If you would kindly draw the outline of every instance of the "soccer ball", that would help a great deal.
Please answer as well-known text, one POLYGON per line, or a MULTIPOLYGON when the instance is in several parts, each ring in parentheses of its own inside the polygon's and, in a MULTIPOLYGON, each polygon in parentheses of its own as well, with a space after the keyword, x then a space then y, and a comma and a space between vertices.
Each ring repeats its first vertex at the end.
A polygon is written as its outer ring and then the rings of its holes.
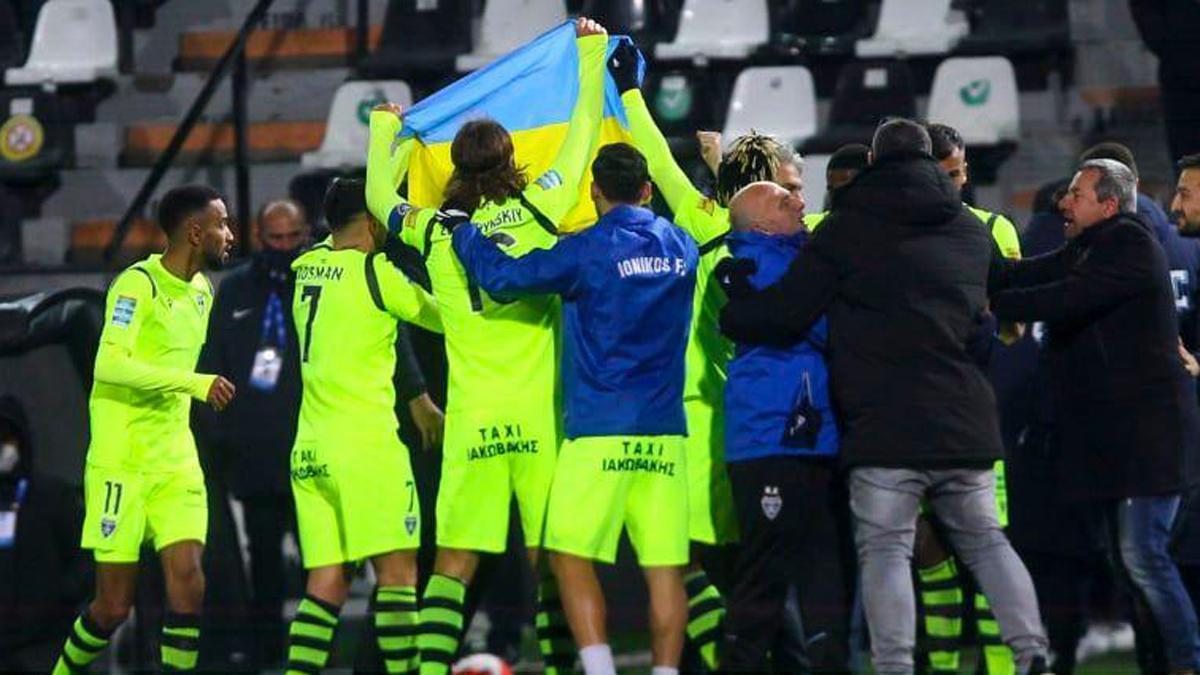
POLYGON ((504 660, 494 654, 475 654, 464 658, 455 663, 452 668, 453 675, 512 675, 512 669, 504 660))

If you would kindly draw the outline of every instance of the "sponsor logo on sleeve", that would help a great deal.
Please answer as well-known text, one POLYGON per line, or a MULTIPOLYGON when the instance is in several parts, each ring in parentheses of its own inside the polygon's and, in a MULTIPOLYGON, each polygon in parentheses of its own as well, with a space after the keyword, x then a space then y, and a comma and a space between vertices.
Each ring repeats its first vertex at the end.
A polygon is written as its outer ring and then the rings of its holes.
POLYGON ((135 312, 137 304, 137 299, 130 296, 118 296, 114 304, 113 313, 111 323, 115 326, 126 328, 131 325, 135 312))
POLYGON ((547 191, 560 186, 564 183, 561 175, 558 171, 551 169, 538 178, 535 182, 538 186, 547 191))
POLYGON ((712 198, 705 198, 699 203, 698 208, 711 216, 714 214, 716 203, 712 198))
POLYGON ((773 520, 777 517, 781 510, 783 505, 783 501, 777 486, 764 486, 764 492, 761 501, 761 506, 764 514, 769 520, 773 520))

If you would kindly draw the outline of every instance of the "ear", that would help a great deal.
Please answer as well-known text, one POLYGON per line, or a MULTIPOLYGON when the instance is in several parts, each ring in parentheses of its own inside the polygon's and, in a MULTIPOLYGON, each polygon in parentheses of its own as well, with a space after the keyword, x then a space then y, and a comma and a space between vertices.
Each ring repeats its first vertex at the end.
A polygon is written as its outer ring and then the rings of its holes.
POLYGON ((603 195, 595 181, 593 181, 590 186, 590 195, 592 200, 595 201, 602 199, 603 195))
POLYGON ((643 183, 643 185, 639 193, 638 200, 638 204, 643 206, 649 204, 653 196, 653 188, 650 182, 643 183))

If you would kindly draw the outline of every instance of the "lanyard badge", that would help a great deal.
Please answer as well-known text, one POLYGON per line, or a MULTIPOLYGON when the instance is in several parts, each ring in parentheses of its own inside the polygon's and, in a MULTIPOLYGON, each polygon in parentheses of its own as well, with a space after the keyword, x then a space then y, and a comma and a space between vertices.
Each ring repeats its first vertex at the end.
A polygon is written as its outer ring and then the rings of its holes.
POLYGON ((250 386, 261 391, 270 392, 276 388, 282 368, 286 339, 285 319, 280 298, 276 292, 271 291, 263 317, 262 331, 260 337, 260 346, 256 352, 249 380, 250 386))

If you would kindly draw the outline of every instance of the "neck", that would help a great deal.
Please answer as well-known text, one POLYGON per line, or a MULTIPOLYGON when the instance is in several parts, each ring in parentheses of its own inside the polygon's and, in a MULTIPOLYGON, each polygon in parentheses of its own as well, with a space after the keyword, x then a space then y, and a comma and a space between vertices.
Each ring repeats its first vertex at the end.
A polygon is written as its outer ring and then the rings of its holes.
POLYGON ((199 261, 189 247, 175 247, 168 244, 167 248, 162 255, 160 260, 164 268, 174 276, 188 283, 200 270, 199 261))
POLYGON ((375 249, 375 243, 369 231, 364 228, 354 226, 332 233, 333 246, 335 250, 355 249, 367 253, 372 253, 375 249))

